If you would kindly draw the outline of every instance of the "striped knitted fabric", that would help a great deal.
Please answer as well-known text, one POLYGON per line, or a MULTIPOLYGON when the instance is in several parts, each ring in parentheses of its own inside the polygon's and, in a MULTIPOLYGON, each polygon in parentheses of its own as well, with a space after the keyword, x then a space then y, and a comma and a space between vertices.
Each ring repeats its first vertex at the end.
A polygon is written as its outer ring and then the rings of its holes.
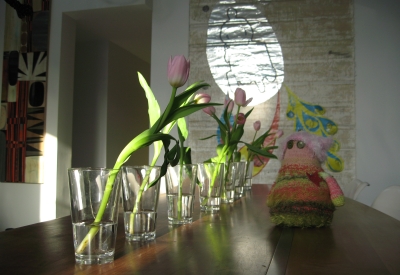
POLYGON ((270 209, 270 214, 272 222, 278 225, 293 227, 322 227, 330 224, 332 220, 335 207, 332 202, 328 186, 324 179, 317 174, 323 170, 320 166, 311 163, 301 164, 283 164, 278 173, 278 177, 269 194, 267 200, 267 204, 270 209))
POLYGON ((344 195, 340 187, 336 181, 333 177, 328 175, 325 179, 330 191, 330 196, 332 201, 335 206, 343 206, 345 202, 344 197, 344 195))

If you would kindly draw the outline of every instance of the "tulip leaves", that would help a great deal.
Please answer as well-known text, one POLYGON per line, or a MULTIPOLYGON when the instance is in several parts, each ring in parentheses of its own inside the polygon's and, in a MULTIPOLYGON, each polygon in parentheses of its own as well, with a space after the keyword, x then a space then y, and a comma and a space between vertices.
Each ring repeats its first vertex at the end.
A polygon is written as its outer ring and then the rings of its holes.
POLYGON ((119 156, 114 167, 118 169, 127 161, 131 154, 140 148, 146 147, 154 143, 155 148, 154 152, 155 156, 152 161, 154 166, 163 146, 165 151, 163 163, 161 167, 161 172, 159 178, 154 180, 149 187, 155 184, 166 173, 168 165, 174 166, 178 164, 180 159, 188 161, 187 153, 191 151, 182 145, 183 141, 187 138, 188 133, 184 117, 209 106, 223 105, 216 103, 207 103, 197 104, 191 100, 195 92, 204 87, 208 87, 209 84, 202 82, 197 82, 190 86, 183 92, 175 97, 176 88, 173 88, 170 101, 164 113, 160 114, 160 107, 151 89, 142 75, 138 72, 139 81, 145 92, 148 102, 148 109, 150 124, 151 127, 143 132, 132 140, 123 150, 119 156), (179 133, 184 138, 179 141, 169 134, 170 131, 176 123, 178 123, 179 133), (170 145, 171 141, 175 141, 175 145, 170 149, 170 145))
MULTIPOLYGON (((274 154, 270 153, 270 150, 278 148, 277 146, 269 146, 262 149, 262 145, 266 137, 270 135, 270 131, 269 130, 262 135, 258 138, 251 144, 244 142, 240 140, 244 133, 244 124, 237 124, 237 121, 235 119, 233 126, 230 125, 231 112, 228 112, 229 102, 227 102, 222 115, 223 121, 218 118, 215 114, 211 114, 217 123, 220 130, 221 138, 223 144, 218 145, 217 150, 217 156, 207 160, 204 162, 212 162, 229 161, 233 156, 235 161, 240 159, 240 153, 236 154, 235 152, 239 143, 244 143, 247 147, 248 151, 252 152, 255 155, 262 156, 270 158, 277 158, 274 154)), ((252 112, 254 108, 252 108, 243 116, 247 119, 252 112)), ((216 136, 215 134, 208 137, 199 140, 205 140, 216 136)), ((238 111, 239 114, 239 108, 238 111)))

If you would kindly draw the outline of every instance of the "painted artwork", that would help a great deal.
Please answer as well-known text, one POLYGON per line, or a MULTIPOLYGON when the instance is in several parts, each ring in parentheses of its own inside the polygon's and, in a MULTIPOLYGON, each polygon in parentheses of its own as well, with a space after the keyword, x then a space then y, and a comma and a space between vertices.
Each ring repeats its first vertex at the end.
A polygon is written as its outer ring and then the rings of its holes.
MULTIPOLYGON (((189 59, 193 60, 189 80, 203 79, 211 85, 207 91, 215 102, 223 102, 226 94, 232 94, 237 86, 245 90, 249 97, 261 95, 260 103, 253 102, 254 110, 246 123, 243 137, 244 141, 252 140, 254 131, 251 127, 255 121, 260 120, 264 131, 270 128, 282 130, 285 136, 299 130, 308 131, 321 136, 333 136, 336 145, 328 152, 327 169, 336 172, 335 177, 342 185, 351 181, 355 173, 355 85, 353 1, 349 0, 340 1, 326 0, 309 1, 305 0, 291 1, 270 0, 266 1, 253 0, 243 1, 232 0, 228 1, 212 0, 205 2, 190 0, 190 24, 189 59), (237 73, 242 69, 250 69, 244 73, 237 73), (267 96, 267 91, 272 91, 271 96, 267 96), (288 92, 287 87, 293 92, 288 92)), ((188 123, 191 133, 189 143, 196 163, 214 156, 216 141, 197 141, 216 132, 209 121, 206 114, 198 113, 189 116, 188 123)), ((265 162, 265 166, 253 171, 254 183, 273 183, 280 168, 280 161, 272 159, 265 162)), ((242 147, 240 152, 246 154, 246 148, 242 147)))
POLYGON ((32 15, 21 17, 18 8, 6 4, 6 19, 4 43, 2 84, 1 95, 0 138, 0 182, 9 182, 43 183, 43 156, 45 128, 47 64, 50 1, 32 1, 25 1, 24 5, 32 7, 32 15))
POLYGON ((224 3, 213 7, 208 21, 206 54, 211 74, 221 90, 232 98, 234 97, 234 92, 238 87, 244 89, 248 97, 253 99, 249 106, 255 106, 268 100, 278 92, 284 80, 284 62, 281 47, 273 29, 265 15, 255 4, 231 4, 224 3))
MULTIPOLYGON (((294 121, 294 131, 306 131, 313 134, 324 137, 333 136, 338 132, 338 127, 335 122, 325 116, 325 108, 319 105, 306 102, 300 99, 289 87, 285 86, 288 96, 288 104, 286 113, 287 119, 294 121)), ((329 170, 335 172, 341 172, 344 168, 344 162, 340 156, 336 153, 340 150, 340 143, 334 138, 334 142, 327 154, 326 164, 329 170)))

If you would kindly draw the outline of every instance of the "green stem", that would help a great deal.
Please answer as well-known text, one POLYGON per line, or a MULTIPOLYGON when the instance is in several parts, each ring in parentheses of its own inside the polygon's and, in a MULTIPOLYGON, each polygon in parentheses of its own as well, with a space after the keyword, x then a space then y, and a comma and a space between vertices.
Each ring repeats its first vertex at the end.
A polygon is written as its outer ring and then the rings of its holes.
MULTIPOLYGON (((102 218, 113 186, 116 173, 112 173, 109 177, 101 204, 98 212, 96 216, 95 220, 88 233, 82 241, 76 250, 77 253, 81 253, 91 241, 99 231, 99 227, 98 225, 102 218)), ((141 143, 140 140, 144 138, 150 134, 151 130, 145 130, 128 143, 119 155, 113 169, 120 169, 124 162, 128 159, 131 154, 141 147, 141 143)), ((157 127, 151 129, 156 129, 153 131, 159 131, 158 127, 159 128, 164 122, 168 116, 171 109, 173 105, 173 103, 177 89, 173 87, 172 91, 170 101, 162 117, 159 121, 157 127)))
POLYGON ((136 214, 137 214, 139 209, 139 205, 141 202, 141 198, 143 193, 147 187, 148 186, 150 174, 153 167, 152 165, 148 170, 147 168, 146 174, 143 180, 141 185, 137 196, 136 199, 134 207, 130 216, 129 231, 132 236, 134 233, 134 218, 136 214))
POLYGON ((104 193, 98 212, 92 225, 88 233, 77 248, 75 253, 82 253, 88 244, 95 236, 98 232, 100 228, 100 223, 102 218, 109 199, 113 186, 115 178, 119 170, 119 167, 118 170, 116 170, 112 171, 108 178, 104 193))
POLYGON ((178 128, 179 138, 181 143, 180 150, 180 157, 181 155, 179 162, 180 167, 180 171, 178 181, 179 186, 178 189, 178 203, 177 207, 178 213, 178 220, 181 220, 182 218, 182 191, 183 165, 184 148, 183 144, 184 142, 184 138, 178 128))
MULTIPOLYGON (((202 203, 203 206, 207 205, 208 201, 208 200, 211 196, 211 193, 213 188, 215 184, 216 178, 219 173, 220 165, 218 164, 225 163, 224 158, 225 158, 225 154, 227 150, 227 146, 224 146, 224 147, 220 155, 219 156, 217 168, 214 170, 211 183, 208 191, 208 195, 207 198, 204 199, 202 203)), ((224 182, 222 184, 223 186, 221 187, 223 191, 225 189, 224 184, 224 182)), ((224 180, 225 182, 225 174, 224 176, 224 180)))

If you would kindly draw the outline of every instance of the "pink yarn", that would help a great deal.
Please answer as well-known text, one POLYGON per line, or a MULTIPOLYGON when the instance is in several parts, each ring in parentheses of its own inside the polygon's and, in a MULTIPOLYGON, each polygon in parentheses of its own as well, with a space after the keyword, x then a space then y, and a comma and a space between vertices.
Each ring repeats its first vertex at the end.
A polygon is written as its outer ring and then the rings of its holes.
POLYGON ((325 161, 327 157, 327 152, 330 148, 334 142, 332 137, 326 137, 318 136, 304 131, 300 131, 292 134, 282 140, 278 150, 277 157, 282 160, 286 151, 287 147, 287 143, 289 140, 302 141, 312 150, 318 159, 321 163, 325 161))

